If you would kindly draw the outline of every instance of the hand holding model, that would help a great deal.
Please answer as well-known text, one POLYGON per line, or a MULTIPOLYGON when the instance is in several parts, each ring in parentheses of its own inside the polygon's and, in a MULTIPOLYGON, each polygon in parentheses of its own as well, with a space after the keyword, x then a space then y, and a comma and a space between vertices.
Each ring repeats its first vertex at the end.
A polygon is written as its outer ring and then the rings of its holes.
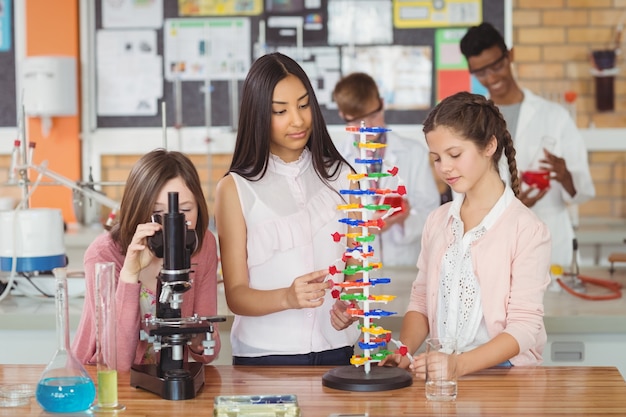
POLYGON ((285 308, 290 309, 311 308, 320 307, 324 302, 324 297, 328 289, 333 286, 324 279, 328 274, 328 270, 319 270, 296 278, 288 289, 286 298, 285 299, 286 303, 285 308))

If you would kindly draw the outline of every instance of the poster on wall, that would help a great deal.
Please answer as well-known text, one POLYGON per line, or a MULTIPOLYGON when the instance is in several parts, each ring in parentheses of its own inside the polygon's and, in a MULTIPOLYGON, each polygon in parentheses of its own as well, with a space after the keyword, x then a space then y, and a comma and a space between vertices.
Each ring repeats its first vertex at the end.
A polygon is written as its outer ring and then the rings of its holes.
POLYGON ((102 24, 103 28, 147 28, 160 29, 163 24, 163 0, 138 1, 134 0, 102 0, 101 4, 102 12, 102 24))
POLYGON ((186 18, 182 19, 166 19, 164 27, 164 68, 166 80, 196 81, 244 79, 251 64, 250 23, 249 18, 186 18))
POLYGON ((393 44, 393 36, 391 3, 387 1, 371 0, 329 0, 328 7, 328 45, 356 45, 393 44))
POLYGON ((178 10, 179 16, 226 16, 249 15, 258 15, 262 13, 263 9, 263 0, 178 0, 178 10))
POLYGON ((162 69, 162 61, 161 56, 157 54, 157 43, 156 30, 99 30, 96 37, 97 45, 97 115, 102 116, 144 116, 157 114, 157 100, 163 96, 162 69))
POLYGON ((436 101, 439 102, 445 98, 459 91, 469 91, 478 94, 486 95, 487 91, 474 76, 469 73, 466 59, 460 51, 460 41, 467 31, 467 28, 452 28, 448 29, 437 29, 435 35, 435 41, 436 59, 435 63, 436 79, 436 101))
POLYGON ((2 52, 11 50, 12 46, 11 31, 12 18, 11 5, 11 0, 0 0, 0 50, 2 52))
POLYGON ((269 52, 279 52, 297 60, 308 76, 314 89, 318 103, 322 106, 332 107, 332 91, 335 85, 339 81, 340 75, 340 59, 339 48, 325 46, 323 47, 305 47, 301 48, 293 47, 282 47, 270 48, 269 52))
POLYGON ((362 46, 353 48, 347 47, 342 47, 342 71, 344 75, 357 71, 369 73, 376 81, 387 110, 410 110, 427 109, 431 106, 432 51, 430 46, 409 46, 395 45, 393 46, 362 46))
POLYGON ((278 45, 289 45, 309 43, 318 45, 326 43, 327 32, 324 20, 326 12, 322 7, 321 1, 314 1, 310 0, 306 1, 276 1, 266 0, 266 7, 265 14, 267 23, 264 28, 266 31, 265 35, 266 39, 278 45))
POLYGON ((423 0, 419 1, 403 0, 393 0, 393 7, 394 23, 395 27, 404 29, 411 28, 428 28, 462 26, 470 26, 479 24, 483 20, 482 15, 482 0, 423 0))

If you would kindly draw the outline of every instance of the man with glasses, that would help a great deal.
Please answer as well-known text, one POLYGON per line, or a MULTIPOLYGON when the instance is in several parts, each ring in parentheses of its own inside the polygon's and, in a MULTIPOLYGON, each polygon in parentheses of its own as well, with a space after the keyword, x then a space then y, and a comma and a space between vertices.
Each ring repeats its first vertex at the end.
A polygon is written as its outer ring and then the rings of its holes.
MULTIPOLYGON (((378 148, 371 157, 383 159, 385 163, 381 168, 383 172, 394 166, 399 168, 398 175, 406 187, 407 193, 402 204, 403 210, 387 218, 380 237, 376 239, 374 249, 385 266, 408 266, 415 267, 420 250, 422 229, 428 214, 440 205, 440 195, 431 169, 427 149, 422 139, 414 140, 402 137, 392 131, 388 131, 376 137, 370 135, 371 140, 381 143, 386 143, 386 147, 378 148)), ((336 84, 332 95, 338 107, 340 117, 350 126, 360 126, 363 121, 367 127, 385 127, 384 104, 375 81, 367 74, 358 72, 347 75, 336 84)), ((345 142, 339 145, 338 149, 351 164, 360 152, 355 146, 353 138, 348 138, 345 142)), ((398 177, 385 177, 373 182, 372 187, 395 190, 398 185, 398 177)), ((372 167, 374 171, 380 171, 381 167, 372 167)))
MULTIPOLYGON (((550 185, 546 188, 523 184, 519 199, 540 217, 549 228, 552 236, 552 263, 565 266, 571 263, 574 232, 569 207, 587 201, 596 195, 589 169, 587 152, 583 139, 568 112, 561 105, 546 100, 519 86, 512 73, 513 49, 508 49, 501 34, 488 22, 470 28, 460 42, 460 48, 468 63, 469 70, 488 91, 491 99, 498 107, 505 119, 515 145, 517 166, 520 173, 530 169, 537 158, 541 168, 549 171, 550 185)), ((510 179, 505 161, 501 160, 500 171, 503 178, 510 179)))

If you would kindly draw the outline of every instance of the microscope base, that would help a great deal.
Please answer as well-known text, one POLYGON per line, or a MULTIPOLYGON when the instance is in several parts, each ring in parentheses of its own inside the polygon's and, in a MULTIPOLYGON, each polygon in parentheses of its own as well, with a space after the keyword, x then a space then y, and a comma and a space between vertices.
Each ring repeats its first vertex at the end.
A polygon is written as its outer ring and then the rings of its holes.
POLYGON ((158 369, 157 365, 152 364, 142 365, 132 365, 130 372, 130 386, 137 388, 141 388, 158 395, 164 399, 171 400, 182 400, 195 398, 196 394, 204 384, 204 364, 196 362, 190 362, 185 364, 184 368, 170 371, 162 372, 158 369))

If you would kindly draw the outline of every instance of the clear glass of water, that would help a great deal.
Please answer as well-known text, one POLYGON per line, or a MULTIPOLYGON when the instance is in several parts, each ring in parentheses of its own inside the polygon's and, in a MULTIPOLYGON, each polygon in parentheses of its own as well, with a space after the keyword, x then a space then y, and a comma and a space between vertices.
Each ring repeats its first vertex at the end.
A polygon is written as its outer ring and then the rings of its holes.
POLYGON ((454 338, 430 338, 426 340, 426 364, 425 395, 428 400, 437 401, 455 401, 457 394, 457 340, 454 338))

